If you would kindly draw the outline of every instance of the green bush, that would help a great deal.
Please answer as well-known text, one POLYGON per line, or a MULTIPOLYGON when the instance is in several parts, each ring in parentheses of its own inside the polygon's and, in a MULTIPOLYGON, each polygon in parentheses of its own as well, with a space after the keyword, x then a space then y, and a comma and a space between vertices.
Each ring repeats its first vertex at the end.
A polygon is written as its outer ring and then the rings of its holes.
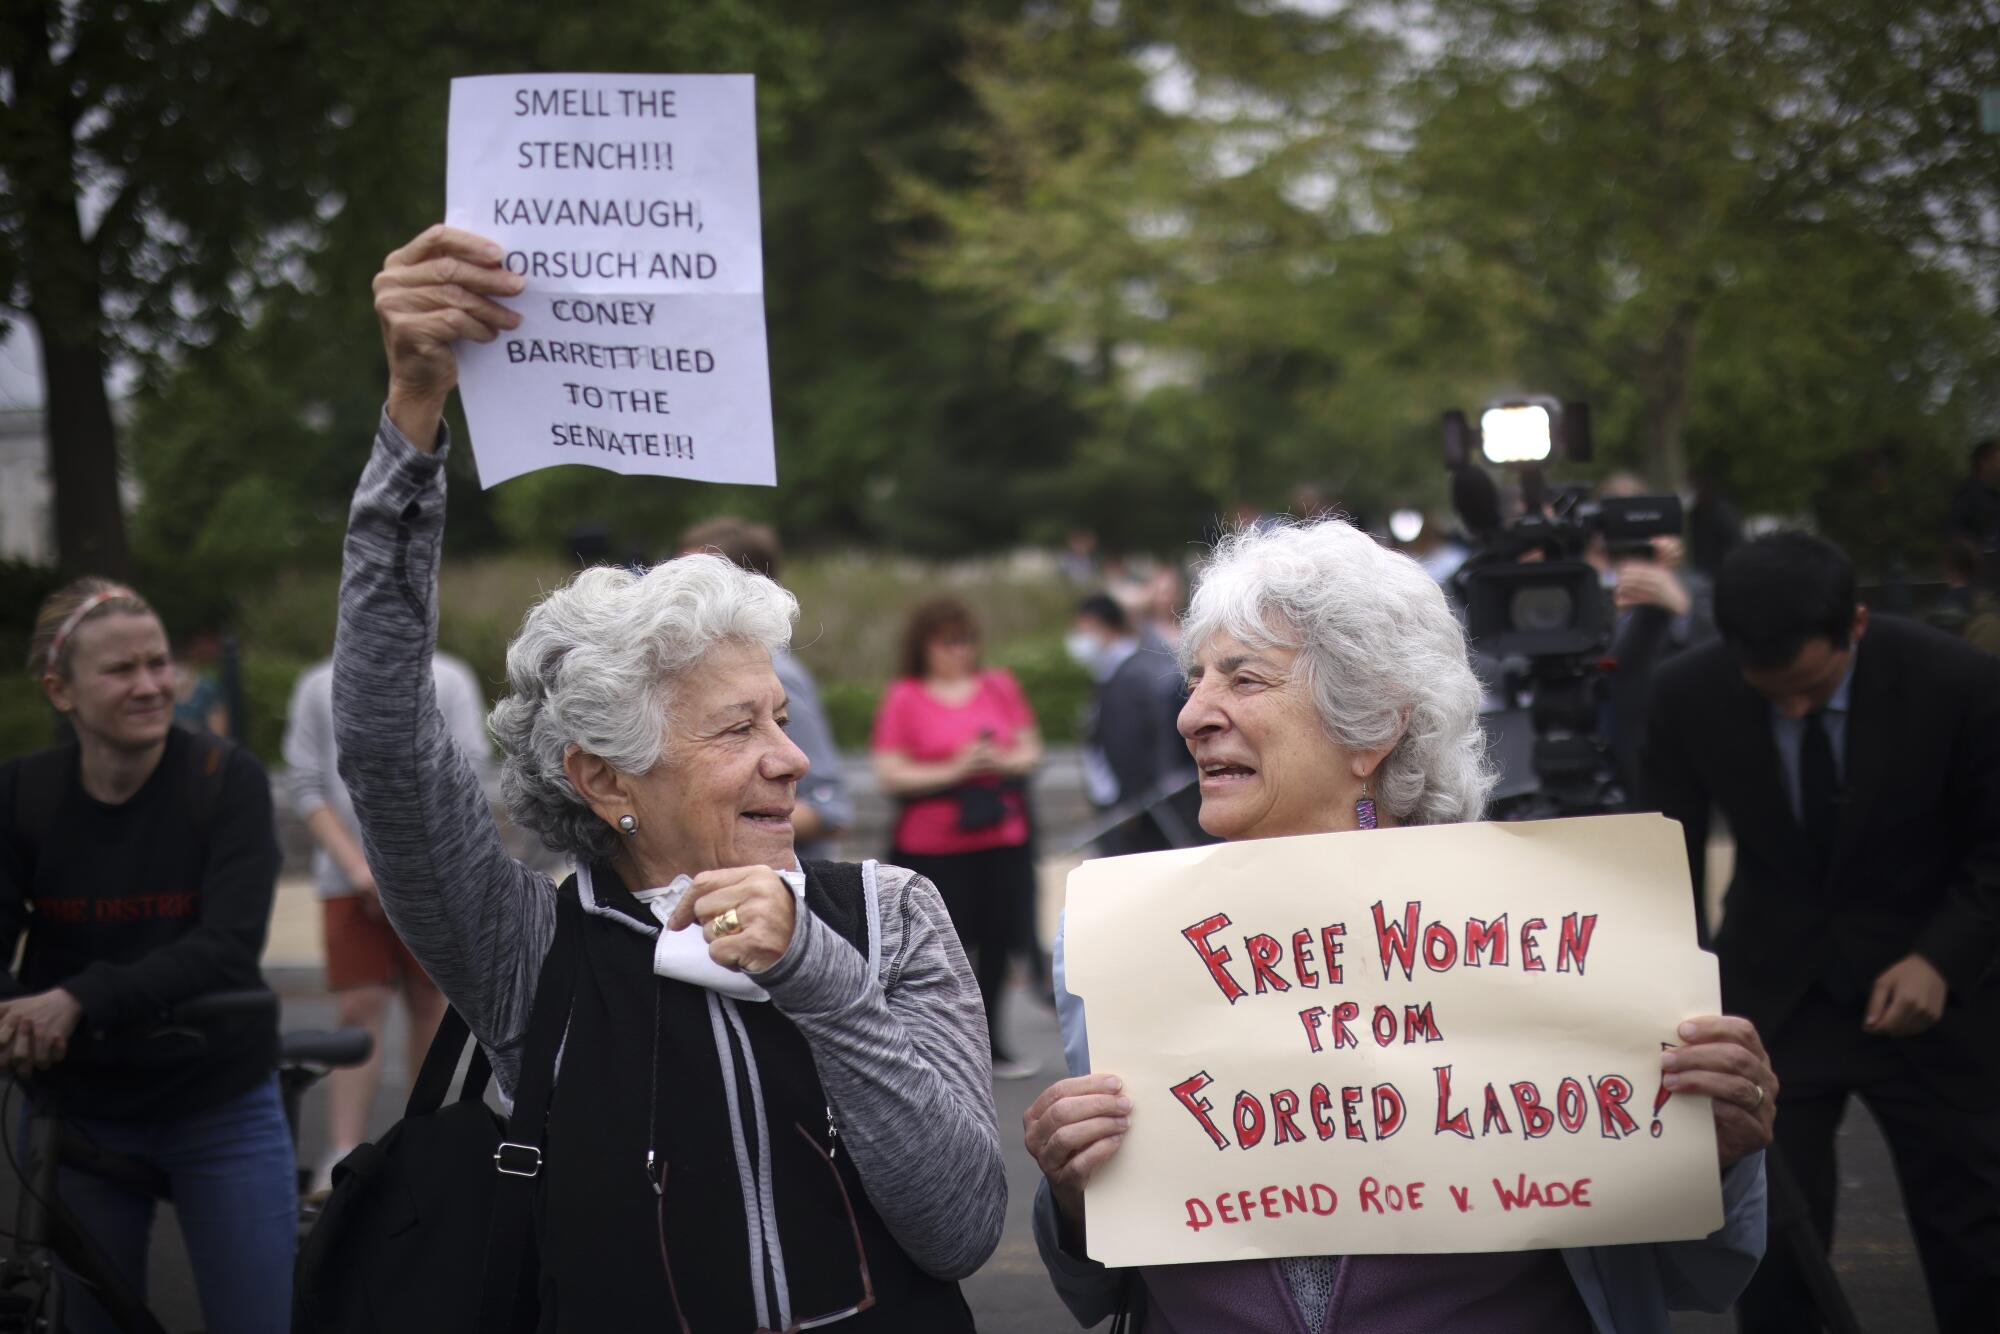
POLYGON ((1077 591, 1057 573, 1037 563, 1006 559, 948 562, 923 562, 872 554, 832 554, 803 557, 788 564, 783 576, 802 607, 793 649, 820 681, 871 682, 878 691, 900 671, 901 637, 909 612, 921 602, 944 593, 962 600, 976 618, 989 658, 999 662, 1006 648, 1024 639, 1058 637, 1071 615, 1077 591))
POLYGON ((241 674, 245 717, 239 722, 240 740, 268 769, 282 764, 282 741, 291 691, 309 662, 272 654, 246 655, 242 661, 241 674))
POLYGON ((837 746, 844 752, 864 753, 868 747, 874 719, 884 688, 879 683, 848 681, 822 681, 818 683, 821 703, 837 746))
MULTIPOLYGON (((865 751, 882 690, 896 674, 901 628, 910 607, 943 591, 962 598, 980 620, 989 660, 1018 677, 1048 741, 1073 742, 1091 682, 1062 652, 1059 638, 1076 594, 1060 577, 1031 563, 997 560, 932 563, 846 553, 801 558, 784 572, 803 605, 794 648, 816 676, 835 741, 844 751, 865 751)), ((287 571, 240 608, 237 619, 243 652, 248 744, 266 763, 276 763, 289 691, 301 669, 331 652, 338 592, 337 571, 287 571)), ((570 576, 562 560, 519 554, 445 560, 440 572, 439 646, 467 661, 492 701, 505 692, 505 650, 530 605, 570 576)))
POLYGON ((0 670, 12 670, 23 662, 35 615, 44 599, 65 581, 54 569, 15 559, 0 559, 0 670))
POLYGON ((1006 668, 1016 677, 1029 701, 1046 742, 1068 744, 1080 739, 1082 721, 1092 695, 1092 683, 1087 673, 1068 657, 1060 641, 1035 638, 999 645, 991 656, 995 664, 1006 668))
POLYGON ((37 683, 17 674, 0 675, 0 757, 10 757, 47 747, 57 738, 56 716, 37 683))
MULTIPOLYGON (((1093 689, 1088 675, 1068 658, 1059 641, 1038 637, 999 645, 988 656, 993 665, 1006 668, 1018 680, 1036 717, 1045 742, 1070 745, 1080 739, 1081 722, 1093 689)), ((885 687, 876 681, 819 681, 821 701, 838 746, 844 751, 863 752, 868 747, 874 716, 885 687)))

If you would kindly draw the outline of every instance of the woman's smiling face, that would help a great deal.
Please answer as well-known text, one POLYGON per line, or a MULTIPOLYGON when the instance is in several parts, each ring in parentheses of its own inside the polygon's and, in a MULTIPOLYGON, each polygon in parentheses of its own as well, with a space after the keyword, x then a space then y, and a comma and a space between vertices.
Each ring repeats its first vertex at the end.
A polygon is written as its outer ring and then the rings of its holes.
POLYGON ((760 864, 788 870, 795 865, 791 819, 797 781, 809 768, 805 755, 786 733, 787 700, 767 653, 759 646, 727 641, 715 647, 680 678, 669 713, 665 753, 659 764, 644 775, 629 776, 639 841, 647 859, 682 873, 760 864))
POLYGON ((1189 676, 1189 696, 1177 723, 1200 772, 1201 824, 1206 832, 1229 841, 1321 832, 1352 827, 1352 819, 1342 819, 1362 787, 1351 756, 1327 735, 1298 664, 1297 649, 1249 646, 1225 634, 1216 634, 1193 652, 1189 676))

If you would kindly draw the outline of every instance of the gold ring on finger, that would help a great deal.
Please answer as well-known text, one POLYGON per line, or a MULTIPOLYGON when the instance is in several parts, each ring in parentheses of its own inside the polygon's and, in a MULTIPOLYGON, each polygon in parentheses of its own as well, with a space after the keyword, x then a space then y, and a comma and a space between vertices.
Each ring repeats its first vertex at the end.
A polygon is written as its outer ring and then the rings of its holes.
POLYGON ((709 925, 710 936, 715 939, 739 933, 743 928, 736 909, 732 908, 713 919, 709 925))
POLYGON ((1752 1104, 1750 1110, 1754 1112, 1760 1109, 1767 1096, 1765 1088, 1759 1083, 1754 1086, 1757 1094, 1756 1100, 1752 1104))

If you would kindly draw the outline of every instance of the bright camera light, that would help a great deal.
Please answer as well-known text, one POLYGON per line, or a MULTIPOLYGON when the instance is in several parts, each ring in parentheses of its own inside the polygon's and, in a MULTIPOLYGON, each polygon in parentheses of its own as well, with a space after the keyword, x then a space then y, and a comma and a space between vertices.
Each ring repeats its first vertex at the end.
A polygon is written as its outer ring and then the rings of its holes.
POLYGON ((1481 417, 1482 451, 1487 461, 1496 464, 1545 462, 1552 454, 1552 419, 1548 408, 1535 404, 1517 404, 1488 408, 1481 417))
POLYGON ((1424 518, 1420 510, 1405 508, 1392 512, 1389 519, 1389 527, 1391 535, 1397 542, 1407 544, 1416 540, 1423 530, 1424 518))

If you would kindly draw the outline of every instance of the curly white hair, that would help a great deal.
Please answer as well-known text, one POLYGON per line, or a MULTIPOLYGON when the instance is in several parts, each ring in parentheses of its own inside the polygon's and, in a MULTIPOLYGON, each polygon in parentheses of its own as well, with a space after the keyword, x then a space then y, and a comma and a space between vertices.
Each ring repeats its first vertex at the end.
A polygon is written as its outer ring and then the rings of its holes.
POLYGON ((772 581, 712 554, 693 554, 659 564, 643 575, 612 567, 589 568, 530 609, 506 656, 510 694, 495 705, 488 720, 502 753, 501 789, 509 814, 552 848, 586 860, 610 856, 618 837, 588 806, 567 778, 563 761, 572 748, 600 757, 622 772, 645 773, 661 761, 676 682, 725 641, 753 644, 774 655, 788 645, 798 605, 792 595, 772 581))
POLYGON ((1324 727, 1335 743, 1357 752, 1392 747, 1374 777, 1376 800, 1402 824, 1431 824, 1480 819, 1495 779, 1477 717, 1482 690, 1468 660, 1465 636, 1440 587, 1414 560, 1385 548, 1343 519, 1248 528, 1224 537, 1200 568, 1181 643, 1183 665, 1209 639, 1220 632, 1256 648, 1293 648, 1324 727))

